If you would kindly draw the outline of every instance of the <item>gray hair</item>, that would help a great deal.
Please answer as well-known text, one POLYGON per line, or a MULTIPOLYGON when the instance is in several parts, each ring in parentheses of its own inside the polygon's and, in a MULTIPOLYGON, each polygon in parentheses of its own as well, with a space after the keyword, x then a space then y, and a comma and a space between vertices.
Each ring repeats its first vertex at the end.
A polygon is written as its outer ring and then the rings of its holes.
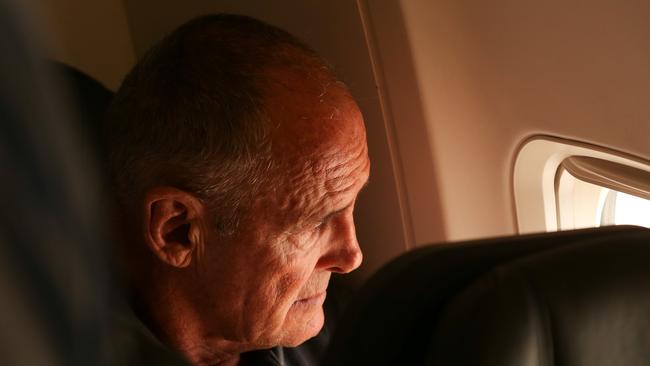
POLYGON ((218 227, 224 235, 235 232, 241 217, 264 185, 268 184, 274 164, 271 151, 270 125, 263 108, 265 70, 274 67, 294 67, 299 64, 328 68, 312 50, 285 31, 249 17, 224 14, 202 16, 188 22, 166 37, 150 50, 126 77, 108 111, 105 127, 114 187, 120 205, 127 206, 153 186, 170 185, 193 193, 205 202, 216 215, 218 227))

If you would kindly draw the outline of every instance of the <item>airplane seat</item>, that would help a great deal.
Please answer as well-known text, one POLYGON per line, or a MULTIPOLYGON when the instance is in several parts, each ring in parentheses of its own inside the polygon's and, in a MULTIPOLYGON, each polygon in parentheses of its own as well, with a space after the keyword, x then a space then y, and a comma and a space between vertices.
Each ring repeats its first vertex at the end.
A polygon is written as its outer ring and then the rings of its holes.
POLYGON ((643 234, 593 240, 517 259, 498 266, 476 280, 448 303, 442 313, 436 334, 430 344, 429 365, 573 365, 577 366, 622 365, 646 365, 650 360, 650 258, 649 235, 643 234))
POLYGON ((88 152, 97 158, 101 174, 107 178, 108 164, 102 129, 104 116, 112 100, 114 93, 95 79, 76 68, 57 61, 49 61, 48 68, 53 77, 75 108, 74 112, 79 125, 80 134, 88 144, 87 148, 92 151, 88 152))
POLYGON ((44 62, 30 46, 30 38, 14 8, 19 3, 0 1, 0 50, 4 56, 0 59, 0 188, 3 195, 0 219, 0 365, 187 365, 185 361, 149 338, 115 310, 120 303, 111 277, 109 264, 111 241, 116 239, 109 220, 110 201, 105 194, 105 183, 97 159, 103 159, 97 152, 100 141, 102 110, 108 105, 110 92, 88 77, 67 67, 44 62))
POLYGON ((383 268, 364 285, 348 307, 334 336, 322 365, 394 364, 423 365, 641 365, 650 360, 650 287, 650 230, 634 227, 608 227, 562 232, 528 235, 422 247, 401 256, 383 268))
MULTIPOLYGON (((110 325, 107 330, 102 362, 108 365, 188 365, 187 361, 177 353, 163 346, 147 328, 143 326, 129 307, 120 290, 120 285, 113 282, 117 274, 112 273, 113 268, 108 263, 104 263, 109 275, 108 283, 112 295, 108 304, 110 310, 107 315, 110 325)), ((96 158, 97 172, 105 186, 109 185, 109 169, 108 154, 104 146, 103 129, 105 114, 115 94, 92 77, 73 67, 62 63, 51 61, 48 65, 48 69, 64 94, 75 107, 77 127, 85 143, 86 153, 96 158)), ((119 224, 112 219, 109 219, 109 228, 113 230, 110 239, 121 240, 121 235, 114 231, 119 231, 119 224)), ((107 200, 105 209, 110 215, 115 208, 111 205, 112 201, 107 200)))
POLYGON ((44 65, 30 46, 30 34, 24 30, 22 18, 16 8, 21 3, 12 1, 0 1, 0 65, 0 191, 2 195, 2 209, 0 215, 0 365, 102 365, 104 358, 104 340, 109 328, 107 303, 110 298, 104 255, 108 237, 102 210, 104 202, 92 158, 81 151, 81 142, 73 116, 67 113, 70 107, 61 99, 61 91, 44 65))

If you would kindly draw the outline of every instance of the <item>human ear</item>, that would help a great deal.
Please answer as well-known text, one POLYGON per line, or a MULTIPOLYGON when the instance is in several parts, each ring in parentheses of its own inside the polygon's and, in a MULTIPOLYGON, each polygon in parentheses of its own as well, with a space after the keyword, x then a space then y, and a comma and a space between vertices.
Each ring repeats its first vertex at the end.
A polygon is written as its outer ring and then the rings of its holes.
POLYGON ((144 220, 143 224, 145 241, 149 248, 157 258, 171 266, 178 268, 185 268, 191 263, 193 254, 202 252, 204 234, 202 229, 203 211, 203 204, 190 193, 171 187, 156 187, 146 192, 144 202, 144 220))

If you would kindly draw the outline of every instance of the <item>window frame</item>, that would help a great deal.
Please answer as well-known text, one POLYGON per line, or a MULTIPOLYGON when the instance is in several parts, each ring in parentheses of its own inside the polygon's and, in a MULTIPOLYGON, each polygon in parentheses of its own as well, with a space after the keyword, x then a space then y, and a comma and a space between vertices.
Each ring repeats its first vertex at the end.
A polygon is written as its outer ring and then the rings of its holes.
POLYGON ((571 156, 583 156, 596 158, 645 171, 650 173, 650 161, 635 156, 592 144, 549 136, 534 136, 524 141, 517 151, 513 166, 512 182, 515 214, 518 230, 520 234, 559 230, 558 212, 556 184, 559 170, 563 161, 571 156))

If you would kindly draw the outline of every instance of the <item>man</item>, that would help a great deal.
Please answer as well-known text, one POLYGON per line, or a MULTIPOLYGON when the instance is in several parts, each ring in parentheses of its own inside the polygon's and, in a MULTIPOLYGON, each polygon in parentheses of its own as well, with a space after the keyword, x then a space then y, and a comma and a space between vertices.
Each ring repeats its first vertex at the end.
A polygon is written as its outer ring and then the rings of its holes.
POLYGON ((215 15, 189 21, 154 47, 125 79, 108 114, 108 144, 115 187, 128 238, 122 252, 124 275, 136 313, 161 342, 185 355, 194 365, 235 365, 245 362, 244 352, 281 346, 294 347, 315 336, 324 325, 323 306, 331 273, 347 273, 359 267, 362 256, 354 233, 353 210, 356 198, 368 179, 369 163, 362 115, 349 93, 313 51, 282 30, 243 16, 215 15))

